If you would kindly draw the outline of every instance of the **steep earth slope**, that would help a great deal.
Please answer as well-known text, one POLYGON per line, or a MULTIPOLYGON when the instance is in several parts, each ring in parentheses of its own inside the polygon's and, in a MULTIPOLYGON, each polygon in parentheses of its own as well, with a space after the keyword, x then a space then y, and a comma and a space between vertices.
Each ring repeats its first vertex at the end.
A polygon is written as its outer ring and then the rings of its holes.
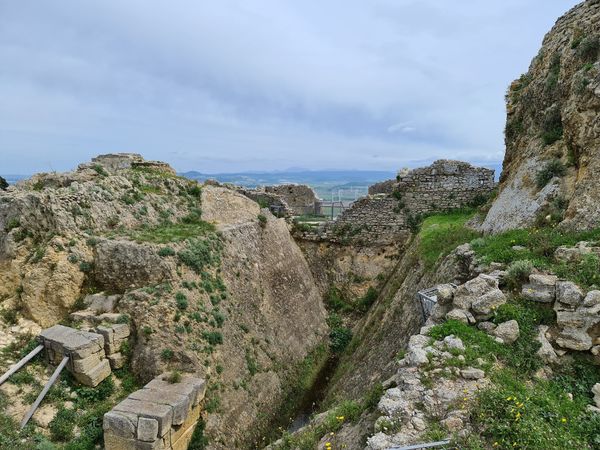
POLYGON ((46 327, 67 319, 70 312, 81 307, 85 295, 98 292, 118 295, 115 312, 128 316, 134 332, 129 365, 142 383, 167 369, 191 372, 210 380, 205 420, 211 448, 243 448, 259 437, 286 398, 286 390, 295 368, 322 340, 327 328, 321 297, 303 255, 290 236, 286 223, 259 209, 259 205, 234 191, 212 186, 203 187, 190 180, 178 177, 165 164, 144 162, 138 156, 120 155, 80 166, 77 171, 60 174, 42 174, 0 193, 0 299, 5 317, 16 323, 21 315, 46 327))
POLYGON ((570 228, 587 229, 600 225, 600 208, 597 200, 599 193, 597 180, 600 168, 600 1, 586 0, 565 14, 545 37, 539 54, 533 59, 528 72, 512 83, 507 95, 506 151, 498 196, 481 227, 484 232, 498 232, 510 229, 530 226, 537 222, 561 222, 570 228))

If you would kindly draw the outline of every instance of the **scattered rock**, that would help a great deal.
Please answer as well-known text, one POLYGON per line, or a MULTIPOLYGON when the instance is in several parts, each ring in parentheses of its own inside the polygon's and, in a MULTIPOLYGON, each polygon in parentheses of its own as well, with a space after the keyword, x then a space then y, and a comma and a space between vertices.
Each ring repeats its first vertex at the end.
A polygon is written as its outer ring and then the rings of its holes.
POLYGON ((554 301, 556 297, 556 289, 557 277, 553 275, 535 274, 531 274, 529 277, 529 283, 524 285, 522 289, 522 295, 527 299, 544 303, 550 303, 554 301))
POLYGON ((450 349, 456 349, 462 351, 466 350, 465 349, 464 345, 461 339, 451 335, 445 337, 443 341, 447 348, 450 349))
POLYGON ((496 329, 497 325, 492 322, 485 321, 477 324, 478 329, 487 333, 490 334, 496 329))
POLYGON ((556 284, 556 300, 563 304, 567 304, 573 306, 578 306, 581 302, 583 298, 583 293, 581 289, 575 283, 568 281, 558 281, 556 284))
POLYGON ((498 325, 492 333, 497 337, 501 339, 504 343, 509 344, 515 342, 518 338, 520 334, 519 326, 517 320, 509 320, 511 321, 504 322, 498 325))
POLYGON ((483 370, 475 368, 469 367, 470 368, 462 369, 460 372, 461 376, 466 379, 471 380, 477 380, 485 377, 485 373, 483 370))
POLYGON ((541 346, 537 353, 541 358, 544 362, 549 363, 557 362, 558 356, 554 349, 548 340, 546 336, 549 327, 545 325, 540 325, 538 328, 538 333, 537 340, 540 342, 541 346))

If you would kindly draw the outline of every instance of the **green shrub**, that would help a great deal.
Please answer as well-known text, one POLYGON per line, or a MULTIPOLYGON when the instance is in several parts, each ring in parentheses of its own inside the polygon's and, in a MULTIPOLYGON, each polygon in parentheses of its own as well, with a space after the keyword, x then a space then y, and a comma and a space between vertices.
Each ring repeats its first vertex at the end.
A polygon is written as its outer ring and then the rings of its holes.
POLYGON ((543 188, 552 178, 556 177, 560 177, 564 176, 566 172, 566 168, 562 162, 558 159, 553 159, 546 164, 536 175, 536 180, 538 188, 543 188))
POLYGON ((338 288, 331 286, 326 294, 324 299, 327 306, 334 311, 351 311, 352 307, 349 301, 343 292, 338 288))
POLYGON ((20 225, 20 219, 17 217, 11 217, 7 222, 5 228, 6 232, 9 232, 14 229, 19 227, 20 225))
POLYGON ((177 370, 173 370, 169 375, 167 378, 167 381, 172 384, 175 384, 181 382, 182 378, 181 372, 177 370))
POLYGON ((177 292, 175 295, 175 299, 177 306, 179 310, 183 310, 187 309, 188 305, 188 301, 186 295, 181 292, 177 292))
POLYGON ((504 280, 510 288, 514 289, 520 286, 523 282, 527 281, 529 276, 533 270, 534 266, 532 262, 528 260, 517 260, 510 264, 507 270, 507 274, 504 280))
POLYGON ((4 309, 0 310, 0 315, 5 322, 9 325, 15 325, 18 321, 18 315, 16 310, 12 309, 4 309))
POLYGON ((207 340, 207 342, 211 345, 215 345, 222 344, 223 342, 223 336, 221 332, 213 331, 209 332, 203 332, 202 334, 203 338, 207 340))
POLYGON ((199 274, 202 272, 205 267, 209 267, 220 263, 220 253, 222 248, 222 244, 219 238, 209 236, 208 238, 202 239, 192 239, 188 240, 186 248, 182 250, 177 254, 180 261, 199 274))
POLYGON ((360 300, 358 305, 358 309, 363 312, 367 312, 370 307, 377 299, 378 295, 378 291, 373 287, 369 287, 365 294, 360 300))
POLYGON ((600 51, 600 38, 596 35, 586 37, 582 40, 577 48, 577 55, 584 61, 590 63, 597 62, 600 51))
POLYGON ((563 128, 561 110, 557 107, 553 107, 546 115, 543 120, 542 125, 542 134, 541 136, 545 146, 550 145, 562 138, 563 134, 563 128))
POLYGON ((76 424, 77 414, 75 410, 61 407, 54 418, 49 424, 50 435, 54 441, 68 442, 74 438, 74 429, 76 424))
POLYGON ((336 327, 331 330, 329 335, 330 341, 330 347, 333 353, 339 354, 345 349, 352 339, 353 334, 349 328, 343 327, 336 327))
POLYGON ((176 254, 175 250, 170 247, 163 247, 158 251, 158 255, 162 257, 174 256, 176 254))
POLYGON ((552 57, 550 63, 549 70, 545 82, 545 89, 547 93, 553 94, 556 90, 558 84, 560 72, 561 62, 561 57, 560 53, 556 52, 552 57))
POLYGON ((98 174, 105 177, 108 176, 108 172, 106 171, 104 167, 99 164, 94 164, 92 167, 93 170, 98 174))
POLYGON ((259 225, 263 228, 265 228, 267 224, 267 218, 265 215, 261 214, 260 213, 257 217, 258 221, 259 221, 259 225))
POLYGON ((83 261, 79 263, 79 268, 82 272, 87 273, 91 272, 93 268, 93 264, 91 262, 83 261))
POLYGON ((162 350, 161 355, 161 359, 164 361, 171 361, 174 357, 174 352, 172 349, 166 348, 162 350))

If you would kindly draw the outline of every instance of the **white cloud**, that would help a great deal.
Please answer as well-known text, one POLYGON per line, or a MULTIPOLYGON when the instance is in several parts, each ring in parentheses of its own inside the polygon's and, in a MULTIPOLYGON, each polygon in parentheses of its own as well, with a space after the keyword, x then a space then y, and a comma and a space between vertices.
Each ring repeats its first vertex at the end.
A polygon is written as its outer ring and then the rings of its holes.
POLYGON ((289 167, 395 168, 416 159, 458 156, 471 160, 502 159, 505 90, 510 81, 526 70, 546 31, 577 0, 466 0, 450 4, 445 0, 350 0, 280 2, 275 0, 202 2, 174 0, 166 4, 144 0, 95 0, 89 1, 59 0, 52 2, 0 2, 0 151, 3 173, 43 170, 50 160, 61 169, 71 167, 95 153, 111 151, 137 151, 158 159, 166 159, 180 169, 229 170, 289 167))

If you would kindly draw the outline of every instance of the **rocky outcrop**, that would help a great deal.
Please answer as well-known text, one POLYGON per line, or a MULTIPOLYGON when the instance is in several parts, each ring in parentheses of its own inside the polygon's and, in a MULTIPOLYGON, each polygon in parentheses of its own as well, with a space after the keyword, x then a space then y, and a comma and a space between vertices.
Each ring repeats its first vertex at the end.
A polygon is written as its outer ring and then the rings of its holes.
POLYGON ((327 334, 322 298, 302 253, 289 234, 288 225, 237 191, 215 186, 203 186, 174 174, 164 163, 142 161, 138 155, 104 155, 72 172, 35 175, 0 193, 0 303, 18 317, 22 313, 46 328, 66 319, 76 306, 84 307, 70 315, 70 319, 84 330, 103 336, 102 363, 109 370, 126 364, 144 382, 165 371, 179 370, 210 379, 207 396, 210 406, 205 428, 215 448, 243 448, 259 438, 283 402, 294 371, 327 334), (128 322, 131 335, 127 353, 122 351, 122 325, 128 322))
POLYGON ((600 4, 595 0, 586 0, 565 14, 545 37, 540 52, 533 60, 528 71, 511 85, 507 97, 506 150, 498 195, 481 227, 483 231, 492 233, 542 223, 561 223, 568 228, 589 229, 600 225, 600 211, 597 200, 600 195, 597 180, 600 169, 600 123, 598 119, 600 107, 600 4))

